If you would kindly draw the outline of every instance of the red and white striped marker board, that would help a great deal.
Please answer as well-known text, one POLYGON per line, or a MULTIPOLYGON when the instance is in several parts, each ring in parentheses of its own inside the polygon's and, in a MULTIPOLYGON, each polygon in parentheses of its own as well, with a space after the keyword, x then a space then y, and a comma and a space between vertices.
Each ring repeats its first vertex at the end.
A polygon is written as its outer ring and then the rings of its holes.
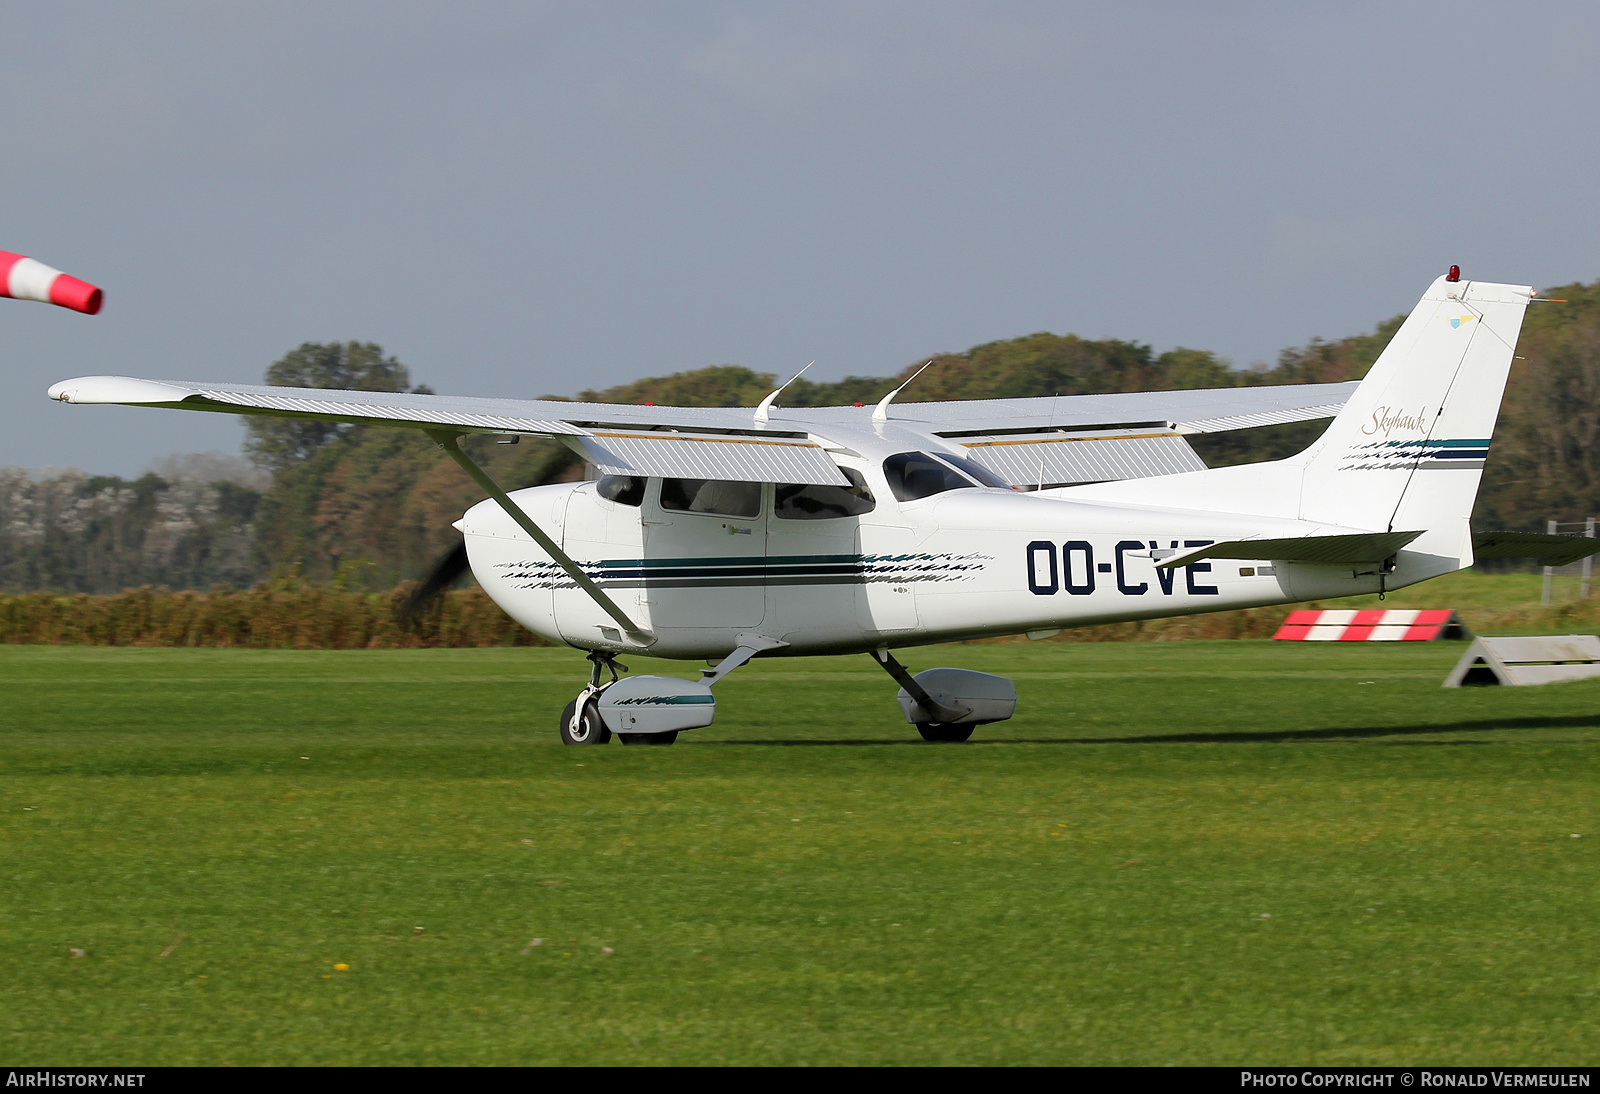
POLYGON ((0 250, 0 297, 49 303, 92 315, 99 312, 103 300, 102 290, 77 278, 23 255, 0 250))
POLYGON ((1417 610, 1413 609, 1365 610, 1335 609, 1331 610, 1297 610, 1292 612, 1274 635, 1275 640, 1306 641, 1426 641, 1444 638, 1465 638, 1470 636, 1456 612, 1450 609, 1417 610))

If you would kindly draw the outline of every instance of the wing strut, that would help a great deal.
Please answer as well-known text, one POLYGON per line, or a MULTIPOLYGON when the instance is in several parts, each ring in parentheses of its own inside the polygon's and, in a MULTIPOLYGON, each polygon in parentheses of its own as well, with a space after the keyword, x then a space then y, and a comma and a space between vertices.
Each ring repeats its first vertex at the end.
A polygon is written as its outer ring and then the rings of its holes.
POLYGON ((459 446, 457 434, 440 431, 428 430, 428 435, 483 489, 495 500, 501 507, 607 614, 617 622, 628 636, 646 646, 657 641, 654 635, 631 620, 605 592, 542 530, 526 514, 459 446))

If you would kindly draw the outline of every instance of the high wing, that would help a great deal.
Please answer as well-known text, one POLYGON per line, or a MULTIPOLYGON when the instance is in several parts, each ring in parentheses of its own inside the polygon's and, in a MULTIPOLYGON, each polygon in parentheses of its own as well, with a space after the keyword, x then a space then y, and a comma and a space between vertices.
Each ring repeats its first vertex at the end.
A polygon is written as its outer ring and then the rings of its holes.
POLYGON ((409 428, 445 435, 482 434, 560 437, 607 473, 695 478, 849 485, 822 447, 802 429, 756 429, 751 410, 719 408, 659 407, 278 387, 96 376, 59 382, 49 389, 49 397, 63 402, 135 405, 409 428))
MULTIPOLYGON (((874 431, 871 407, 775 408, 766 421, 758 421, 754 408, 667 407, 298 388, 93 376, 59 382, 49 389, 50 398, 69 403, 134 405, 411 428, 453 436, 475 433, 558 437, 607 473, 736 480, 846 485, 825 449, 839 438, 874 431)), ((1346 383, 896 404, 887 413, 895 435, 961 448, 1012 483, 1087 481, 1176 473, 1203 467, 1182 436, 1334 416, 1356 387, 1346 383)))

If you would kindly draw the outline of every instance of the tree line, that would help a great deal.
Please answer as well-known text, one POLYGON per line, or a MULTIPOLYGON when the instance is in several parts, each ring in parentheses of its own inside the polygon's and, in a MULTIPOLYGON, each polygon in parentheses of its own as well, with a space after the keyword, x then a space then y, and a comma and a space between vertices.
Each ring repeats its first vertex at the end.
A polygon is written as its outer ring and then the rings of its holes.
MULTIPOLYGON (((482 496, 468 478, 424 436, 414 431, 263 418, 247 420, 246 459, 213 454, 170 459, 138 479, 0 468, 0 590, 105 593, 146 585, 183 589, 242 588, 273 577, 359 591, 385 590, 418 577, 459 540, 450 524, 482 496)), ((1528 311, 1474 517, 1479 529, 1543 530, 1545 519, 1576 521, 1600 512, 1600 290, 1599 280, 1541 292, 1567 303, 1536 303, 1528 311)), ((1273 365, 1237 370, 1209 351, 1179 348, 1159 354, 1138 342, 1038 333, 939 355, 900 401, 995 398, 1343 381, 1363 377, 1403 320, 1397 316, 1360 335, 1285 349, 1273 365)), ((373 343, 304 343, 265 370, 266 383, 290 386, 417 392, 407 367, 373 343)), ((726 364, 576 394, 583 401, 704 406, 754 405, 778 383, 777 376, 726 364)), ((1305 448, 1326 425, 1310 422, 1190 438, 1211 466, 1280 458, 1305 448)), ((522 486, 546 477, 558 442, 526 439, 516 446, 477 436, 463 442, 499 481, 522 486)), ((786 406, 871 404, 909 377, 920 361, 893 376, 794 382, 782 398, 786 406)))

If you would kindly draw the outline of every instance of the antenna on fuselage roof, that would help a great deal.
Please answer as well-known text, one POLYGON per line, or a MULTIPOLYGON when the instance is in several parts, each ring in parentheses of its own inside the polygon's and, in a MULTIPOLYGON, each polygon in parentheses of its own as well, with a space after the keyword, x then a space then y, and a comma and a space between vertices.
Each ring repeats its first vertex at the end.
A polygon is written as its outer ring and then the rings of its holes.
POLYGON ((764 425, 768 422, 771 409, 777 396, 786 388, 796 380, 815 363, 814 359, 792 377, 766 396, 758 405, 754 413, 754 421, 758 424, 764 425))
POLYGON ((888 408, 891 401, 926 369, 934 362, 930 359, 914 373, 903 383, 884 396, 876 406, 872 414, 872 421, 879 423, 886 422, 888 418, 888 408))

